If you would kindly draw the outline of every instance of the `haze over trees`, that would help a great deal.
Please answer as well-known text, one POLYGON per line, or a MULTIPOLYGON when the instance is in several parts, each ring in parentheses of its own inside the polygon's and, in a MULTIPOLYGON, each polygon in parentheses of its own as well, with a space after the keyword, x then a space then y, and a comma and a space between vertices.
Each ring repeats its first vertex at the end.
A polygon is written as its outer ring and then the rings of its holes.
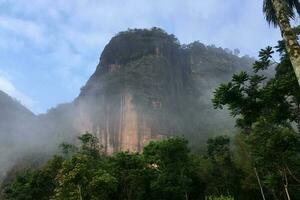
POLYGON ((44 114, 36 116, 24 107, 0 91, 0 108, 5 108, 0 115, 0 149, 7 153, 12 143, 24 145, 0 159, 3 180, 0 190, 0 199, 9 200, 143 200, 253 200, 261 199, 288 200, 300 198, 300 48, 297 37, 297 29, 293 28, 290 23, 300 12, 300 2, 295 0, 263 0, 264 10, 267 22, 280 27, 283 39, 275 47, 269 46, 259 51, 257 61, 245 56, 239 58, 239 51, 207 46, 199 42, 183 45, 175 37, 158 28, 146 29, 130 29, 116 35, 105 47, 96 70, 73 102, 61 105, 44 114), (24 134, 30 138, 25 142, 14 139, 24 134), (80 133, 78 127, 91 130, 92 132, 80 133), (276 52, 279 56, 279 62, 274 60, 276 52), (17 162, 7 163, 10 158, 17 162))
POLYGON ((4 190, 3 198, 16 200, 27 199, 120 199, 168 199, 172 200, 177 199, 204 199, 206 195, 212 198, 214 195, 218 196, 223 194, 237 196, 241 187, 235 183, 239 178, 238 168, 237 173, 229 174, 228 172, 235 168, 230 149, 229 138, 221 136, 208 141, 207 157, 190 153, 187 140, 180 138, 171 138, 166 140, 151 142, 144 149, 142 153, 119 152, 111 156, 106 156, 99 145, 97 138, 89 134, 85 134, 79 137, 81 144, 79 148, 66 144, 62 145, 63 154, 53 157, 47 164, 37 170, 29 169, 18 175, 14 182, 4 190), (215 186, 225 181, 225 185, 215 186))
POLYGON ((97 138, 89 133, 79 137, 81 146, 66 144, 61 145, 62 153, 55 156, 46 164, 41 167, 27 169, 17 175, 16 179, 4 188, 3 197, 7 199, 206 199, 258 199, 262 198, 269 199, 296 199, 300 197, 299 183, 300 171, 300 158, 299 115, 300 91, 292 65, 281 41, 276 48, 267 47, 259 52, 260 59, 253 63, 253 72, 242 72, 234 74, 230 82, 221 84, 215 91, 213 101, 215 108, 221 108, 227 106, 232 116, 236 118, 236 125, 241 132, 233 136, 219 136, 208 139, 205 148, 200 152, 190 151, 187 140, 176 137, 160 141, 152 142, 144 148, 142 153, 119 152, 111 156, 105 155, 97 138), (276 67, 274 76, 265 75, 264 71, 268 69, 275 50, 281 54, 280 62, 276 67))
MULTIPOLYGON (((10 120, 10 115, 19 116, 19 118, 29 111, 12 108, 5 104, 0 104, 1 108, 5 108, 6 112, 0 112, 0 118, 6 127, 0 125, 0 146, 4 148, 0 153, 1 160, 0 169, 3 178, 11 168, 19 170, 19 164, 32 166, 28 162, 32 157, 36 157, 35 161, 43 162, 48 156, 57 152, 57 146, 64 141, 74 144, 76 136, 86 130, 77 130, 75 126, 86 126, 81 120, 92 122, 97 125, 103 123, 106 115, 104 111, 110 103, 111 111, 105 111, 111 115, 110 127, 120 123, 115 119, 120 113, 117 109, 120 104, 120 92, 127 86, 134 93, 133 100, 148 117, 157 119, 151 123, 154 128, 159 129, 171 135, 186 135, 194 149, 200 150, 204 148, 198 144, 204 144, 210 135, 217 135, 222 131, 230 133, 234 125, 233 120, 228 117, 226 112, 215 111, 210 101, 213 89, 219 84, 230 79, 231 74, 245 68, 250 70, 253 59, 246 56, 239 57, 230 51, 210 45, 205 45, 198 41, 187 45, 180 45, 175 37, 158 28, 153 28, 152 30, 140 29, 125 31, 115 36, 107 46, 101 58, 107 63, 118 61, 124 64, 124 68, 112 73, 102 73, 102 71, 109 70, 109 65, 99 67, 86 85, 79 96, 73 102, 59 105, 44 114, 36 115, 32 114, 24 120, 10 120), (79 98, 91 108, 78 109, 79 98), (163 109, 154 109, 159 98, 163 109), (156 57, 156 46, 163 47, 160 51, 161 55, 156 57), (92 115, 88 121, 86 116, 81 114, 82 110, 92 115), (126 51, 129 46, 133 49, 131 53, 126 51), (171 127, 173 131, 166 131, 166 127, 171 127), (107 104, 103 104, 103 99, 106 99, 107 104), (178 91, 178 87, 185 88, 178 91), (163 126, 156 126, 159 122, 163 126)), ((23 107, 16 102, 11 104, 17 107, 23 107)), ((95 133, 97 129, 89 131, 95 133)), ((116 128, 110 132, 115 132, 116 128)), ((11 102, 15 102, 9 98, 11 102)))

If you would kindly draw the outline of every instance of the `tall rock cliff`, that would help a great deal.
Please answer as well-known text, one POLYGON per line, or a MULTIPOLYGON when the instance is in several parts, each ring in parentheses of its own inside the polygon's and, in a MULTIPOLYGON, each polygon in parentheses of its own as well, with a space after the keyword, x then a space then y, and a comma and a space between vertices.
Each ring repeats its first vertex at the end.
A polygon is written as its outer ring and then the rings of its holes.
POLYGON ((189 89, 191 70, 188 60, 175 37, 167 34, 159 29, 153 29, 151 30, 133 30, 120 33, 112 39, 105 47, 100 59, 100 62, 95 72, 82 89, 80 94, 75 103, 78 109, 79 117, 76 124, 80 131, 88 131, 96 134, 100 140, 106 152, 110 153, 121 150, 136 151, 140 151, 149 140, 162 138, 179 131, 179 127, 176 121, 182 110, 180 101, 186 96, 189 89))
POLYGON ((111 39, 104 49, 96 70, 81 91, 80 95, 74 102, 78 113, 75 122, 76 129, 80 132, 88 131, 97 135, 106 152, 111 153, 117 151, 140 151, 145 144, 152 140, 163 138, 172 135, 184 135, 199 142, 199 137, 217 131, 216 127, 233 127, 228 120, 216 115, 212 108, 210 100, 214 88, 220 83, 226 80, 236 71, 240 70, 242 65, 249 69, 252 60, 246 57, 241 58, 225 50, 211 46, 206 46, 198 42, 187 45, 181 45, 174 35, 170 35, 158 28, 150 29, 135 29, 120 33, 111 39), (215 121, 221 119, 220 123, 215 121))

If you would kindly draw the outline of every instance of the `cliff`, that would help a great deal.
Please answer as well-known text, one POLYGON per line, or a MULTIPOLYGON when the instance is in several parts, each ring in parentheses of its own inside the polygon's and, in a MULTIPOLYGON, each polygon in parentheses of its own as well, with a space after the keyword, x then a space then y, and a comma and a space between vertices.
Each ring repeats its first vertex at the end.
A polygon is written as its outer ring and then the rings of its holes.
POLYGON ((100 59, 100 62, 95 72, 82 89, 80 94, 74 103, 77 105, 79 116, 77 123, 78 130, 83 131, 88 131, 97 134, 106 152, 110 153, 121 150, 127 151, 140 151, 149 140, 162 138, 174 133, 179 127, 175 126, 174 120, 176 117, 174 113, 181 113, 180 100, 188 88, 189 78, 191 71, 190 67, 187 63, 187 57, 183 56, 181 47, 175 38, 158 29, 150 30, 134 30, 120 33, 112 39, 104 49, 100 59))
MULTIPOLYGON (((106 152, 111 153, 117 151, 140 151, 145 144, 152 140, 163 138, 172 135, 180 135, 184 134, 189 138, 196 138, 199 142, 199 134, 203 136, 218 126, 208 126, 207 124, 214 123, 219 116, 214 116, 210 102, 211 92, 219 83, 226 80, 235 71, 240 70, 241 65, 250 66, 252 60, 248 58, 241 58, 220 48, 206 46, 198 42, 187 45, 181 45, 175 37, 158 28, 148 29, 135 29, 120 33, 111 39, 102 52, 99 63, 94 73, 81 90, 79 97, 74 102, 78 113, 75 125, 78 132, 88 131, 97 135, 106 152)), ((222 121, 219 126, 231 127, 227 120, 222 121)))

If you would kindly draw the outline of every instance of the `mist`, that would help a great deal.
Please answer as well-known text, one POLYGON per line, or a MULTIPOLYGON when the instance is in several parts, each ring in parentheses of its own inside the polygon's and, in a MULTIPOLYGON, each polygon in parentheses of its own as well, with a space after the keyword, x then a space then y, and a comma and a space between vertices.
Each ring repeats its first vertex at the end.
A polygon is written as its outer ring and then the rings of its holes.
MULTIPOLYGON (((38 166, 42 164, 54 154, 58 152, 58 147, 61 142, 73 142, 76 132, 72 131, 66 131, 60 128, 61 124, 65 125, 72 119, 68 116, 64 115, 57 115, 54 120, 52 117, 52 113, 57 109, 64 106, 59 106, 55 109, 48 111, 47 114, 37 115, 34 114, 14 99, 1 92, 0 95, 1 118, 0 123, 0 179, 2 180, 6 177, 7 173, 16 171, 33 166, 38 166)), ((67 110, 67 115, 71 113, 67 110)))
POLYGON ((228 81, 233 73, 243 70, 249 70, 253 59, 247 56, 241 57, 229 50, 211 46, 207 46, 199 42, 195 42, 187 45, 181 45, 176 38, 160 29, 154 28, 150 29, 137 29, 117 34, 107 45, 101 55, 100 61, 94 73, 81 90, 77 98, 71 102, 58 105, 43 114, 36 115, 18 102, 4 93, 0 93, 0 178, 9 181, 10 175, 16 171, 32 167, 38 167, 54 154, 59 153, 59 145, 63 142, 76 144, 76 137, 86 131, 95 134, 99 139, 105 151, 109 153, 121 150, 139 151, 151 139, 157 139, 174 135, 183 135, 190 140, 190 144, 195 151, 199 150, 200 144, 204 144, 209 137, 222 134, 234 134, 234 122, 227 111, 214 111, 211 101, 215 88, 221 83, 228 81), (138 41, 143 41, 148 35, 153 36, 151 40, 141 45, 138 41), (122 134, 131 134, 129 140, 122 139, 122 134), (131 46, 131 51, 126 50, 131 46))

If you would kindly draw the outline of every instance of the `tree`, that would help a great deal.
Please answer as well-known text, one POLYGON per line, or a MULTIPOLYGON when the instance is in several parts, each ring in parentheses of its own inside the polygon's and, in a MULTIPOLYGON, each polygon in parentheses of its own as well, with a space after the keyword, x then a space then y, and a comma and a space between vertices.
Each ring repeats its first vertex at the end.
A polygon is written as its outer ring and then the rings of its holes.
POLYGON ((213 103, 215 108, 223 109, 224 106, 228 106, 229 111, 233 117, 237 117, 236 125, 246 133, 250 133, 252 125, 260 118, 263 116, 271 122, 277 124, 294 123, 299 124, 300 104, 300 89, 296 78, 290 61, 283 47, 282 42, 275 48, 280 52, 281 58, 280 62, 276 67, 275 77, 269 78, 262 72, 265 70, 272 64, 272 56, 274 52, 272 47, 260 50, 259 55, 260 59, 253 64, 253 73, 249 74, 243 71, 232 76, 232 80, 230 82, 222 84, 215 90, 214 94, 213 103))
MULTIPOLYGON (((101 149, 97 138, 91 134, 87 133, 77 138, 81 141, 81 145, 78 151, 72 155, 70 159, 65 160, 55 179, 57 180, 58 184, 54 191, 54 196, 53 194, 52 199, 59 200, 68 199, 73 200, 92 199, 112 199, 112 195, 115 193, 117 186, 117 178, 112 175, 106 167, 106 161, 105 156, 101 153, 101 149)), ((62 147, 68 154, 68 148, 74 149, 71 145, 67 145, 65 143, 62 147)))
POLYGON ((62 157, 54 156, 53 159, 48 162, 45 166, 40 169, 36 170, 27 170, 23 172, 18 174, 16 180, 10 185, 5 189, 4 199, 11 200, 47 200, 53 195, 54 189, 58 184, 55 178, 59 171, 62 165, 63 161, 62 157))
POLYGON ((300 94, 299 86, 296 78, 289 58, 284 49, 283 44, 281 41, 276 48, 280 53, 281 57, 280 62, 276 68, 276 73, 274 77, 268 78, 263 72, 272 64, 271 59, 274 52, 272 47, 268 47, 260 51, 259 55, 260 59, 253 64, 253 73, 249 74, 245 72, 234 74, 231 81, 227 84, 223 84, 217 89, 213 100, 215 108, 223 108, 226 104, 231 112, 232 116, 237 117, 236 125, 242 129, 247 146, 248 152, 246 157, 250 159, 260 187, 262 195, 264 196, 263 188, 268 188, 268 195, 271 194, 275 199, 283 194, 278 193, 284 185, 286 196, 292 196, 297 194, 289 194, 288 186, 289 178, 300 172, 296 166, 293 171, 288 167, 282 164, 285 159, 284 163, 298 162, 299 151, 295 148, 298 141, 294 127, 298 126, 298 135, 299 133, 299 120, 300 114, 299 110, 300 94), (284 184, 282 184, 282 179, 284 179, 284 184), (266 156, 267 152, 270 155, 266 156), (273 159, 276 157, 280 159, 273 159), (288 158, 290 162, 286 161, 288 158))
POLYGON ((208 158, 212 164, 210 175, 211 176, 208 185, 208 191, 207 191, 209 195, 218 195, 216 196, 225 195, 230 195, 237 198, 241 195, 241 186, 240 182, 241 178, 241 173, 236 167, 233 161, 233 157, 232 153, 230 149, 230 141, 229 137, 225 136, 216 136, 218 137, 210 138, 207 142, 207 154, 208 158))
POLYGON ((289 20, 295 18, 295 9, 298 14, 300 13, 300 4, 298 0, 264 0, 263 5, 263 11, 265 14, 267 21, 272 24, 276 27, 278 25, 280 28, 283 39, 284 39, 285 47, 287 51, 295 73, 298 80, 298 84, 300 85, 300 46, 295 33, 292 28, 289 20))
POLYGON ((299 184, 298 180, 295 175, 299 176, 299 167, 300 155, 299 157, 300 149, 300 139, 298 134, 290 127, 279 125, 273 124, 264 119, 260 119, 254 124, 252 133, 250 135, 247 139, 247 142, 251 149, 251 153, 253 158, 256 165, 261 171, 263 175, 263 179, 265 184, 270 190, 275 199, 278 197, 281 199, 285 197, 285 196, 289 198, 291 195, 289 191, 290 187, 288 186, 292 183, 295 184, 299 184))
POLYGON ((152 142, 144 148, 143 155, 148 165, 152 170, 154 174, 154 178, 151 182, 151 191, 155 196, 151 199, 163 200, 204 199, 205 184, 197 172, 196 164, 189 153, 190 151, 187 145, 187 140, 180 138, 171 138, 166 140, 152 142))
POLYGON ((172 138, 161 141, 154 141, 147 145, 142 153, 119 152, 110 156, 102 154, 98 142, 97 138, 90 134, 84 134, 78 138, 82 144, 76 148, 72 145, 66 144, 60 145, 63 151, 64 157, 55 156, 44 166, 36 170, 32 169, 21 173, 14 182, 7 187, 5 199, 10 200, 41 200, 81 200, 85 199, 98 200, 108 200, 112 199, 117 200, 131 199, 140 200, 150 200, 154 199, 161 200, 200 200, 204 199, 205 184, 198 172, 198 163, 190 153, 186 140, 181 138, 172 138))
POLYGON ((112 199, 119 200, 127 199, 144 200, 156 199, 151 191, 150 184, 154 177, 151 169, 147 165, 145 161, 139 153, 119 152, 109 158, 109 165, 108 163, 109 172, 115 177, 117 177, 117 183, 116 192, 112 199))

